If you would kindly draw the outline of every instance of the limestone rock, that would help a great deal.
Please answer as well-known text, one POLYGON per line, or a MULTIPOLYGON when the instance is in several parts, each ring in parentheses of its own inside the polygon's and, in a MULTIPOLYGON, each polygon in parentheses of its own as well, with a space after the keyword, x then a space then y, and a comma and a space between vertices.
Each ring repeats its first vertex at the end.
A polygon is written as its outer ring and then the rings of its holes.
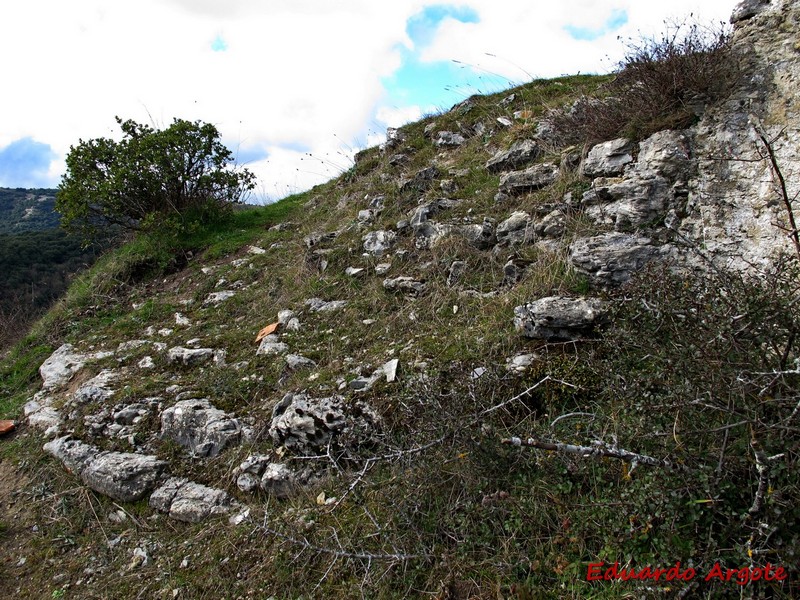
POLYGON ((364 250, 369 253, 375 256, 381 256, 389 250, 394 245, 396 234, 391 231, 378 230, 367 234, 362 238, 364 250))
POLYGON ((730 23, 735 24, 753 17, 767 8, 770 4, 770 0, 742 0, 734 9, 730 18, 730 23))
POLYGON ((129 502, 141 499, 156 483, 166 465, 165 461, 158 460, 155 456, 116 452, 102 452, 93 459, 81 473, 81 478, 89 487, 98 492, 120 501, 129 502))
POLYGON ((365 209, 359 211, 357 215, 357 220, 359 224, 364 225, 368 225, 374 222, 377 213, 378 212, 372 209, 365 209))
POLYGON ((170 518, 183 522, 196 523, 210 517, 226 514, 233 508, 233 503, 226 492, 190 481, 188 479, 172 477, 166 481, 163 485, 154 491, 149 500, 149 505, 156 510, 167 513, 170 518))
POLYGON ((561 237, 566 231, 567 218, 565 213, 561 209, 556 209, 549 213, 536 225, 535 230, 538 235, 543 237, 554 238, 561 237))
POLYGON ((61 461, 71 471, 80 477, 84 483, 92 489, 119 501, 128 502, 139 500, 155 486, 166 464, 154 456, 129 453, 99 451, 96 447, 63 436, 44 445, 44 450, 61 461))
POLYGON ((216 306, 227 300, 228 300, 236 295, 236 292, 232 290, 222 290, 224 291, 210 293, 203 302, 203 306, 216 306))
POLYGON ((554 296, 544 298, 514 308, 514 322, 515 328, 529 338, 575 340, 592 333, 596 325, 605 322, 607 312, 599 299, 591 298, 570 298, 554 296))
POLYGON ((497 240, 494 229, 494 221, 488 218, 484 218, 483 222, 480 224, 465 225, 458 228, 458 232, 473 246, 479 249, 486 249, 490 248, 496 244, 497 240))
POLYGON ((497 242, 503 244, 517 244, 526 242, 531 240, 533 232, 531 220, 529 213, 522 211, 515 211, 497 226, 496 233, 497 242))
POLYGON ((457 284, 466 272, 467 268, 467 262, 458 260, 452 262, 449 268, 447 282, 448 287, 452 287, 457 284))
POLYGON ((187 366, 196 366, 210 362, 214 359, 215 353, 213 349, 207 348, 187 348, 178 346, 168 349, 167 358, 170 363, 178 363, 187 366))
POLYGON ((525 139, 516 142, 507 150, 496 153, 485 165, 490 172, 495 172, 517 168, 525 165, 535 160, 541 154, 541 150, 539 146, 534 140, 525 139))
POLYGON ((659 175, 650 173, 646 176, 636 176, 620 180, 608 181, 602 178, 596 179, 592 191, 601 202, 586 209, 586 214, 596 222, 611 225, 618 231, 631 231, 642 226, 656 224, 666 213, 673 196, 669 182, 659 175))
POLYGON ((690 142, 685 132, 674 130, 666 130, 657 132, 641 142, 639 146, 639 153, 635 169, 640 172, 653 172, 669 180, 674 181, 688 177, 691 164, 690 142))
POLYGON ((99 452, 97 449, 78 440, 66 436, 50 441, 43 446, 44 451, 58 459, 62 462, 67 470, 79 476, 83 470, 99 452))
POLYGON ((409 179, 404 179, 399 184, 400 192, 413 191, 424 191, 430 188, 434 179, 438 177, 440 173, 438 169, 434 166, 430 166, 417 172, 409 179))
POLYGON ((270 334, 263 338, 256 352, 257 355, 275 355, 287 353, 289 349, 287 344, 279 341, 278 335, 270 334))
POLYGON ((297 489, 301 481, 295 472, 286 464, 273 462, 271 457, 263 455, 251 455, 246 458, 235 471, 237 486, 241 491, 252 492, 260 489, 278 498, 289 498, 297 489))
POLYGON ((356 392, 364 392, 370 390, 381 378, 385 377, 387 382, 390 383, 396 380, 397 368, 399 364, 399 359, 392 359, 373 372, 370 376, 364 377, 359 377, 349 382, 349 388, 356 392))
POLYGON ((311 249, 316 247, 323 243, 332 241, 339 235, 339 231, 328 232, 324 233, 315 231, 304 237, 304 242, 307 248, 311 249))
POLYGON ((318 366, 314 361, 308 358, 301 355, 290 354, 285 357, 285 359, 287 366, 290 370, 295 370, 311 368, 318 366))
POLYGON ((347 304, 346 300, 325 301, 319 298, 312 298, 305 301, 305 305, 308 306, 310 311, 315 312, 330 312, 338 310, 345 307, 347 304))
POLYGON ((505 193, 512 195, 516 195, 525 193, 548 186, 555 182, 559 174, 559 170, 558 166, 550 163, 545 163, 532 166, 522 171, 512 171, 502 176, 500 180, 499 191, 505 193))
POLYGON ((294 472, 287 465, 280 463, 271 463, 266 466, 261 477, 260 486, 262 490, 277 498, 288 498, 294 493, 298 485, 294 472))
POLYGON ((85 404, 91 402, 103 402, 112 397, 115 392, 110 385, 119 378, 120 372, 115 370, 105 369, 96 376, 79 387, 72 396, 72 403, 85 404))
POLYGON ((40 430, 53 432, 57 431, 63 421, 60 412, 53 406, 54 398, 44 390, 34 395, 23 407, 23 413, 30 426, 40 430))
POLYGON ((278 322, 280 326, 288 331, 299 331, 301 327, 301 324, 294 311, 286 309, 278 312, 278 322))
POLYGON ((439 131, 434 141, 434 144, 439 147, 444 146, 460 146, 466 141, 464 137, 458 133, 447 131, 439 131))
POLYGON ((573 243, 570 249, 570 259, 577 270, 590 276, 595 284, 603 286, 620 284, 628 281, 633 273, 641 268, 651 260, 659 255, 659 249, 652 245, 649 238, 634 235, 619 233, 607 233, 595 237, 579 239, 573 243))
POLYGON ((533 363, 533 362, 539 358, 536 354, 531 353, 527 354, 520 354, 507 359, 506 365, 506 369, 514 373, 521 373, 527 370, 533 363))
POLYGON ((415 295, 421 294, 427 287, 424 282, 416 280, 411 277, 405 276, 399 276, 401 277, 383 279, 383 288, 389 291, 405 293, 415 295))
POLYGON ((39 368, 39 372, 43 382, 43 389, 50 390, 63 386, 83 367, 89 358, 87 355, 76 352, 74 347, 70 344, 63 344, 49 357, 45 360, 39 368))
POLYGON ((583 174, 588 177, 612 176, 621 174, 627 165, 633 162, 632 152, 633 148, 632 142, 624 137, 595 145, 589 152, 582 167, 583 174))
POLYGON ((208 399, 191 399, 179 401, 173 406, 163 411, 161 417, 161 437, 170 439, 187 448, 193 455, 203 457, 212 457, 217 455, 227 446, 238 442, 243 431, 238 419, 214 407, 208 399))

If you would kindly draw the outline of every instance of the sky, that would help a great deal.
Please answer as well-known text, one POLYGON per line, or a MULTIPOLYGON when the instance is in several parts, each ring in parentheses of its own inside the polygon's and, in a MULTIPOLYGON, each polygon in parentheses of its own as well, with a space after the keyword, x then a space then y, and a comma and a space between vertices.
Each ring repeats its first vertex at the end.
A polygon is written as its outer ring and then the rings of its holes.
POLYGON ((255 173, 259 182, 250 201, 262 203, 302 191, 348 170, 355 152, 385 140, 385 130, 446 109, 476 93, 494 93, 531 80, 569 74, 610 72, 625 52, 622 40, 661 33, 665 21, 681 20, 691 13, 703 23, 727 21, 737 0, 557 0, 466 0, 454 3, 407 0, 7 0, 0 9, 0 187, 56 187, 65 171, 65 156, 78 141, 102 137, 121 138, 115 116, 164 128, 176 118, 214 123, 238 162, 255 173))

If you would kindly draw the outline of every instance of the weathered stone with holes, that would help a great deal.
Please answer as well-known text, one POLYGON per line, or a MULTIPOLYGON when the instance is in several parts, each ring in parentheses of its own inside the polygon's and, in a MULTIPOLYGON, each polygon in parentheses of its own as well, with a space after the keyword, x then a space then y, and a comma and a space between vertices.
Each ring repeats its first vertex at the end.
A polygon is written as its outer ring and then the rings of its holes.
POLYGON ((491 172, 495 172, 513 169, 521 167, 535 160, 541 154, 541 150, 538 144, 534 140, 526 139, 515 142, 508 150, 498 152, 486 163, 485 167, 491 172))
POLYGON ((130 502, 139 500, 154 487, 166 465, 165 461, 158 460, 155 456, 130 453, 106 452, 84 443, 67 437, 62 437, 45 444, 44 450, 61 461, 68 469, 80 477, 83 482, 93 490, 119 501, 130 502))
POLYGON ((559 173, 559 166, 549 163, 545 163, 532 166, 522 171, 512 171, 502 176, 500 180, 499 191, 511 195, 516 195, 525 193, 545 187, 555 182, 559 173))
POLYGON ((178 401, 174 406, 163 411, 161 417, 161 436, 166 439, 170 439, 187 448, 194 456, 211 457, 218 455, 226 446, 237 443, 241 438, 242 430, 239 420, 212 405, 207 398, 178 401))
POLYGON ((620 233, 607 233, 598 236, 576 240, 570 247, 570 260, 577 270, 589 276, 594 284, 602 286, 617 285, 628 281, 632 275, 661 253, 660 249, 652 245, 652 241, 646 237, 620 233))
POLYGON ((348 437, 356 443, 369 439, 379 426, 380 418, 369 406, 361 401, 348 406, 342 396, 319 398, 313 398, 303 393, 296 394, 288 393, 274 408, 269 433, 275 443, 297 452, 324 451, 330 442, 342 436, 348 437))
POLYGON ((161 512, 167 513, 170 518, 183 522, 198 523, 208 518, 227 514, 235 505, 225 491, 192 482, 185 478, 171 477, 163 485, 154 491, 149 500, 150 507, 161 512))
POLYGON ((603 302, 595 298, 569 298, 557 296, 543 298, 514 308, 514 327, 526 337, 544 339, 575 340, 592 334, 596 326, 605 322, 607 317, 607 311, 603 302))

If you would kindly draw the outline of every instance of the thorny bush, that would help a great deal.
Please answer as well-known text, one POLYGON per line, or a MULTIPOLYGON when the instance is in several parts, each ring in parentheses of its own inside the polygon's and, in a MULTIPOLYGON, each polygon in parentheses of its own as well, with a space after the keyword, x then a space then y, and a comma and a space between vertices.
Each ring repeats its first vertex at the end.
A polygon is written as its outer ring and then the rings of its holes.
POLYGON ((684 22, 669 25, 661 36, 628 41, 626 55, 617 66, 617 76, 607 85, 605 98, 585 98, 578 101, 567 111, 555 111, 549 118, 557 137, 565 143, 596 143, 622 136, 641 140, 659 130, 684 128, 695 122, 706 105, 725 98, 740 79, 739 61, 732 49, 730 31, 725 25, 710 26, 684 22))

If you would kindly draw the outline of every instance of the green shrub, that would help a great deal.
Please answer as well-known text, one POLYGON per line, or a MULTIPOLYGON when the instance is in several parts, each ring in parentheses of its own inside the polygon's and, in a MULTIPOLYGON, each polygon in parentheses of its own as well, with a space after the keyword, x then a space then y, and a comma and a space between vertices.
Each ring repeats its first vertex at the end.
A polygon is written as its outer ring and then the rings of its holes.
POLYGON ((177 119, 166 129, 158 130, 131 120, 123 121, 118 116, 117 121, 124 134, 120 143, 105 137, 81 142, 71 148, 66 160, 67 171, 57 192, 56 208, 62 215, 62 223, 66 228, 80 232, 86 238, 91 239, 110 224, 133 230, 184 229, 196 223, 213 221, 230 208, 231 203, 240 201, 244 193, 253 189, 255 176, 245 169, 234 170, 229 167, 233 154, 219 140, 219 132, 214 125, 177 119))

